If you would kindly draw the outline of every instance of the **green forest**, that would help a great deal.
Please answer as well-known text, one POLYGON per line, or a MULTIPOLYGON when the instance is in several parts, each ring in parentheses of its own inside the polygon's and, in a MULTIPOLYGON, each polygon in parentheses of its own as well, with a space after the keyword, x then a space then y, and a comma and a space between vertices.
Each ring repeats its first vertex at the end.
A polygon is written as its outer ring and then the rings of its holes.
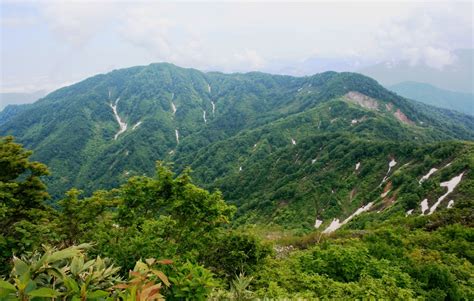
MULTIPOLYGON (((460 159, 438 176, 445 180, 458 171, 471 171, 474 158, 471 144, 451 144, 426 146, 414 150, 409 146, 398 150, 400 157, 421 158, 420 165, 405 175, 401 173, 392 177, 393 189, 404 196, 394 209, 379 214, 372 212, 358 216, 335 233, 325 234, 321 230, 295 226, 293 218, 274 223, 257 224, 248 216, 242 215, 240 205, 226 202, 222 193, 215 189, 209 191, 193 183, 191 168, 184 168, 176 174, 172 165, 163 161, 156 162, 154 174, 131 176, 122 184, 107 190, 97 190, 89 195, 75 188, 70 189, 55 202, 51 202, 44 179, 49 173, 47 165, 31 159, 32 153, 9 136, 3 136, 0 143, 0 300, 282 300, 287 299, 310 300, 320 299, 399 300, 474 300, 473 262, 474 258, 473 204, 474 186, 469 172, 452 208, 440 208, 431 215, 405 214, 406 210, 418 204, 419 196, 428 193, 437 194, 437 185, 429 181, 420 186, 407 184, 417 171, 451 159, 453 153, 460 159), (434 149, 430 158, 423 155, 430 146, 434 149)), ((400 146, 381 143, 371 149, 365 145, 366 156, 394 150, 400 146)), ((343 156, 351 152, 343 148, 328 153, 343 156)), ((231 185, 235 179, 222 177, 223 185, 231 185)), ((235 200, 248 191, 232 191, 235 200)), ((334 142, 351 148, 350 143, 334 142)), ((251 182, 240 187, 259 184, 251 182)), ((260 212, 247 208, 247 212, 260 212)))

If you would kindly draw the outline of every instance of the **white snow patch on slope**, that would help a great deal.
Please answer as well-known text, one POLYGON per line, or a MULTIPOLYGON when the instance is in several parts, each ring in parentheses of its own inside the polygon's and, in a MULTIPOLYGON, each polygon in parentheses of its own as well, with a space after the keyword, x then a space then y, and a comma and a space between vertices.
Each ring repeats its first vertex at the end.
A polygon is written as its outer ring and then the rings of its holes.
POLYGON ((206 112, 204 109, 203 112, 203 119, 206 124, 207 122, 206 116, 206 112))
POLYGON ((175 129, 175 133, 176 139, 177 144, 179 144, 179 134, 178 129, 175 129))
POLYGON ((316 159, 312 159, 311 162, 313 164, 318 160, 316 159))
POLYGON ((438 198, 437 202, 430 208, 430 212, 427 214, 432 214, 437 208, 442 201, 452 192, 453 192, 455 188, 460 182, 464 173, 463 171, 461 174, 455 177, 454 177, 450 180, 449 181, 440 183, 441 188, 442 187, 447 187, 448 191, 445 194, 438 198))
POLYGON ((453 207, 454 205, 454 201, 452 200, 451 199, 448 203, 447 208, 449 209, 453 207))
POLYGON ((291 141, 293 145, 296 145, 296 141, 292 138, 291 137, 291 141))
POLYGON ((211 87, 208 83, 207 88, 208 86, 208 93, 211 93, 211 87))
POLYGON ((134 130, 143 123, 141 122, 143 121, 140 121, 136 123, 132 128, 132 130, 134 130))
POLYGON ((390 190, 387 191, 381 194, 381 197, 384 198, 387 196, 390 191, 390 190))
POLYGON ((174 116, 175 114, 177 110, 177 109, 174 103, 172 101, 171 103, 173 114, 174 116))
POLYGON ((212 100, 211 102, 212 108, 212 113, 214 117, 215 111, 215 104, 212 100))
POLYGON ((406 216, 407 216, 411 215, 414 210, 415 209, 411 209, 406 212, 406 216))
POLYGON ((425 211, 429 209, 428 201, 429 200, 425 199, 420 203, 421 209, 422 214, 420 215, 424 215, 425 211))
POLYGON ((126 131, 127 127, 127 123, 126 123, 122 120, 118 114, 117 110, 117 106, 120 99, 121 98, 117 98, 117 99, 115 102, 115 104, 110 103, 110 106, 112 109, 116 120, 119 125, 119 131, 115 134, 114 139, 115 140, 117 140, 118 136, 126 131))
POLYGON ((316 219, 314 226, 314 228, 318 229, 321 225, 323 222, 322 220, 316 219))
POLYGON ((359 171, 360 165, 362 163, 358 162, 355 167, 356 172, 358 169, 359 171))
POLYGON ((239 172, 242 171, 242 166, 239 167, 239 172))
POLYGON ((339 219, 334 218, 331 223, 323 232, 324 233, 330 233, 335 231, 341 227, 342 225, 339 220, 339 219))
POLYGON ((366 205, 361 207, 358 209, 351 215, 342 222, 339 222, 339 219, 333 219, 333 220, 329 226, 322 232, 324 233, 329 233, 333 232, 338 229, 343 225, 347 223, 356 216, 364 212, 369 210, 372 206, 374 202, 371 202, 366 205))
POLYGON ((419 184, 420 184, 426 180, 434 173, 439 169, 433 168, 431 168, 430 171, 419 180, 419 184))
POLYGON ((388 177, 391 170, 397 163, 395 160, 396 159, 392 159, 389 163, 389 167, 385 177, 383 179, 381 183, 379 184, 381 185, 386 181, 388 177))

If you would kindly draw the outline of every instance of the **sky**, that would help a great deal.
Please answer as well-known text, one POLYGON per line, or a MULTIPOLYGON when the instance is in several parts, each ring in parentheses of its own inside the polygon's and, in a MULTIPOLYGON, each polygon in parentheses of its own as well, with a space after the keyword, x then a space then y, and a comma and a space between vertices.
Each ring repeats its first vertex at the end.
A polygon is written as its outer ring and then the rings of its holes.
POLYGON ((446 68, 456 60, 453 49, 474 48, 472 1, 440 1, 342 1, 280 2, 261 1, 255 2, 239 1, 202 2, 158 1, 18 1, 0 0, 0 19, 1 25, 0 92, 31 92, 39 90, 51 91, 62 86, 68 85, 99 73, 104 73, 115 69, 158 62, 168 62, 184 67, 191 67, 206 71, 240 72, 255 71, 299 75, 331 69, 338 71, 351 71, 380 62, 408 61, 412 65, 423 64, 436 69, 446 68), (318 65, 309 70, 306 65, 318 65))

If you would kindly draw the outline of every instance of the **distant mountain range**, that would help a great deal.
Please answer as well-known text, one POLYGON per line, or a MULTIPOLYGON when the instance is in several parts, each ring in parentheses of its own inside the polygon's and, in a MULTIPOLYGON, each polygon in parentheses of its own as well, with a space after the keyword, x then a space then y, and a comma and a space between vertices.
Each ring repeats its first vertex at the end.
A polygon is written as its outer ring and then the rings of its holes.
POLYGON ((0 93, 0 111, 4 109, 7 105, 13 105, 26 104, 31 103, 46 95, 46 91, 42 90, 30 93, 0 93))
POLYGON ((374 78, 382 84, 386 86, 390 86, 408 81, 427 83, 439 88, 454 91, 468 93, 474 93, 474 49, 453 50, 453 54, 456 59, 452 64, 441 69, 432 68, 424 64, 417 64, 413 65, 406 61, 397 63, 385 62, 363 68, 357 71, 361 73, 374 78))
POLYGON ((404 97, 411 99, 420 101, 427 104, 443 108, 450 109, 465 113, 465 114, 474 115, 474 94, 470 93, 465 93, 450 91, 438 88, 430 84, 414 82, 403 82, 398 84, 387 87, 391 90, 404 97))
POLYGON ((71 86, 59 89, 33 104, 9 107, 0 113, 0 135, 13 135, 26 147, 34 150, 34 159, 46 163, 53 173, 46 181, 55 201, 68 189, 76 186, 88 193, 100 188, 116 187, 134 175, 153 174, 156 160, 170 161, 177 172, 191 165, 196 182, 208 189, 221 189, 226 200, 238 206, 237 222, 274 223, 297 228, 311 228, 315 225, 332 230, 362 211, 422 213, 421 202, 432 209, 446 207, 448 202, 436 202, 447 190, 439 185, 460 175, 459 189, 448 193, 456 201, 471 198, 469 187, 474 183, 473 164, 474 117, 406 99, 386 89, 374 80, 361 74, 328 72, 304 77, 281 76, 255 72, 243 74, 208 73, 161 63, 118 70, 92 77, 71 86))

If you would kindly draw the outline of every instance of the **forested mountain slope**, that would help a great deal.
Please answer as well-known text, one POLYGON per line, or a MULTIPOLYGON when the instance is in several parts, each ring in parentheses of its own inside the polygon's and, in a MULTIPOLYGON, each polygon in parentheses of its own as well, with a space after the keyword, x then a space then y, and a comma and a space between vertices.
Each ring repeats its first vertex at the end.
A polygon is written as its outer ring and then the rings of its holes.
MULTIPOLYGON (((439 184, 463 173, 460 187, 472 185, 472 144, 453 140, 474 140, 474 117, 446 110, 441 110, 407 100, 385 89, 372 79, 358 74, 329 72, 301 78, 257 73, 238 74, 204 73, 197 70, 180 68, 169 64, 153 64, 148 66, 123 69, 92 77, 74 85, 57 90, 35 103, 19 109, 0 113, 0 135, 13 135, 27 147, 34 150, 34 158, 49 165, 52 174, 46 181, 53 196, 59 198, 68 188, 77 187, 89 193, 99 188, 113 188, 133 175, 152 174, 156 160, 172 161, 177 171, 192 166, 196 181, 208 188, 222 190, 227 200, 239 204, 239 221, 271 221, 285 225, 311 227, 316 218, 328 224, 334 217, 346 218, 359 208, 373 202, 371 207, 379 211, 400 199, 396 208, 415 209, 426 196, 431 206, 443 189, 439 184), (440 169, 429 182, 433 191, 416 181, 433 167, 440 169), (454 161, 449 168, 441 169, 441 165, 454 161), (384 198, 379 196, 385 190, 391 190, 384 198), (387 173, 391 160, 397 162, 387 173)), ((468 197, 470 192, 456 189, 460 199, 468 197)))

